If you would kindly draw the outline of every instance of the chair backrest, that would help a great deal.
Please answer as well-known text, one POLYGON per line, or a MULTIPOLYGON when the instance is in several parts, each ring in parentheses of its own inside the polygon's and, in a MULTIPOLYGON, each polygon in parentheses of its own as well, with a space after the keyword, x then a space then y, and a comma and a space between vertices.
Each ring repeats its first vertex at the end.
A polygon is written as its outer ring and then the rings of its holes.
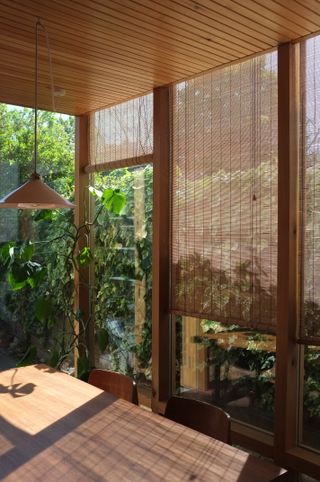
POLYGON ((172 396, 169 400, 166 406, 165 417, 195 430, 224 442, 230 444, 230 416, 220 408, 205 402, 176 396, 172 396))
POLYGON ((108 392, 119 398, 121 398, 138 405, 138 398, 136 382, 129 377, 122 374, 101 369, 93 369, 90 373, 88 383, 108 392))

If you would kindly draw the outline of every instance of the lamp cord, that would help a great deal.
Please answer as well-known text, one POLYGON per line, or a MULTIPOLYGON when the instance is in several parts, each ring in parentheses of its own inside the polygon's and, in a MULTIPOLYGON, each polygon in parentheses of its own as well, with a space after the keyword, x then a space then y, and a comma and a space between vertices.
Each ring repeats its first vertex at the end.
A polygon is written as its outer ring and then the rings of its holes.
POLYGON ((34 111, 35 115, 34 132, 34 172, 32 177, 39 178, 37 171, 38 149, 38 48, 39 32, 39 28, 41 28, 45 34, 46 44, 48 55, 49 62, 50 80, 51 87, 52 107, 54 112, 56 112, 54 96, 54 81, 52 63, 52 59, 50 45, 49 36, 48 32, 46 28, 42 23, 40 18, 38 18, 36 23, 35 36, 35 88, 34 92, 35 100, 35 106, 34 111))
POLYGON ((40 23, 40 22, 39 18, 36 23, 35 36, 35 88, 34 92, 35 98, 35 106, 34 113, 35 117, 34 128, 34 171, 33 175, 36 176, 37 174, 37 134, 38 128, 37 130, 38 110, 38 31, 40 23))

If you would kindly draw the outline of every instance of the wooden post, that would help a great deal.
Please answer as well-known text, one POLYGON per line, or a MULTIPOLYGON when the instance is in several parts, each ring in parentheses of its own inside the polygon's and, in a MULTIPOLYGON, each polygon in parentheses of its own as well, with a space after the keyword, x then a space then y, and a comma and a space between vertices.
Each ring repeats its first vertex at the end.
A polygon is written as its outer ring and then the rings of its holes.
MULTIPOLYGON (((84 171, 84 167, 88 164, 89 144, 89 139, 88 130, 89 120, 87 115, 81 115, 76 118, 76 138, 75 142, 76 154, 75 177, 75 202, 76 206, 75 213, 75 223, 77 227, 81 226, 85 221, 89 219, 90 211, 88 186, 89 184, 89 175, 84 171)), ((75 309, 81 311, 83 320, 88 320, 90 315, 90 293, 88 288, 89 282, 89 267, 82 267, 81 273, 75 272, 75 309)), ((81 341, 89 348, 91 366, 94 365, 94 326, 92 318, 87 327, 86 333, 81 341)), ((78 247, 80 249, 85 246, 86 241, 85 236, 81 236, 78 247)), ((79 334, 79 322, 76 322, 75 329, 79 334)), ((85 351, 80 348, 79 353, 83 355, 85 351)), ((77 369, 76 361, 77 357, 77 353, 75 353, 75 365, 77 369)))
POLYGON ((170 151, 169 144, 169 87, 160 87, 154 90, 154 136, 153 191, 153 281, 152 308, 152 411, 161 411, 161 403, 169 397, 171 389, 171 346, 169 304, 169 214, 170 197, 169 156, 170 151))
POLYGON ((279 141, 278 212, 278 302, 277 340, 276 383, 275 426, 275 460, 284 465, 286 451, 297 444, 297 414, 299 398, 298 391, 299 352, 296 340, 296 335, 298 316, 298 233, 298 121, 299 117, 297 97, 299 77, 293 55, 297 53, 298 45, 283 44, 278 48, 278 109, 279 141))

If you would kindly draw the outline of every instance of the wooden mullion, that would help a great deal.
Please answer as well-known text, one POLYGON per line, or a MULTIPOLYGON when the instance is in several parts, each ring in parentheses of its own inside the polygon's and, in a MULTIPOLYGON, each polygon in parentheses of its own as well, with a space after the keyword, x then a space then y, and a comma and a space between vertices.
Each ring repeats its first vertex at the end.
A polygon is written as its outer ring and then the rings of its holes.
MULTIPOLYGON (((76 139, 75 143, 76 151, 75 180, 75 202, 76 206, 75 213, 75 223, 77 227, 82 226, 88 218, 90 212, 89 193, 88 189, 89 181, 89 175, 84 172, 84 168, 88 163, 89 141, 88 131, 89 120, 87 115, 76 116, 76 139)), ((81 267, 81 273, 75 270, 75 309, 82 312, 82 318, 89 321, 86 332, 80 341, 84 343, 89 350, 90 356, 90 364, 94 365, 94 326, 93 319, 89 317, 91 312, 90 305, 90 292, 89 288, 90 276, 89 267, 81 267)), ((78 249, 84 248, 86 241, 85 236, 81 236, 78 245, 78 249)), ((76 322, 75 330, 79 333, 79 322, 76 322)), ((81 356, 86 352, 81 347, 79 352, 81 356)))
POLYGON ((278 290, 277 297, 278 309, 277 332, 276 391, 275 416, 275 459, 280 463, 284 464, 286 451, 296 446, 297 442, 297 436, 298 416, 297 412, 299 400, 298 386, 299 364, 299 350, 296 340, 296 334, 298 318, 298 173, 298 118, 297 105, 298 77, 294 63, 294 56, 298 47, 288 43, 280 46, 278 52, 278 120, 279 156, 278 163, 279 169, 278 186, 278 290))
POLYGON ((170 150, 169 135, 169 87, 160 87, 154 90, 154 143, 153 166, 153 277, 152 306, 152 411, 161 411, 161 402, 167 399, 171 392, 170 347, 169 286, 169 218, 170 180, 169 154, 170 150))
POLYGON ((296 448, 288 450, 286 454, 285 461, 286 465, 297 472, 304 473, 308 474, 310 477, 314 477, 318 480, 320 479, 320 475, 319 454, 317 453, 302 447, 296 447, 296 448))

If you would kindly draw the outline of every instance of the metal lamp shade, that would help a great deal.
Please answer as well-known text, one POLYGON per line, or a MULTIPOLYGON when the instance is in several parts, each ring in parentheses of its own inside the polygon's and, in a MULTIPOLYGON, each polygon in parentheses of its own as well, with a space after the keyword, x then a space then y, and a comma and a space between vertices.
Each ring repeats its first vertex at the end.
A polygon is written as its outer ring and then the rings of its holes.
POLYGON ((36 209, 50 209, 69 208, 73 208, 76 206, 62 197, 42 181, 37 174, 30 177, 31 179, 15 190, 0 200, 0 208, 36 209))

